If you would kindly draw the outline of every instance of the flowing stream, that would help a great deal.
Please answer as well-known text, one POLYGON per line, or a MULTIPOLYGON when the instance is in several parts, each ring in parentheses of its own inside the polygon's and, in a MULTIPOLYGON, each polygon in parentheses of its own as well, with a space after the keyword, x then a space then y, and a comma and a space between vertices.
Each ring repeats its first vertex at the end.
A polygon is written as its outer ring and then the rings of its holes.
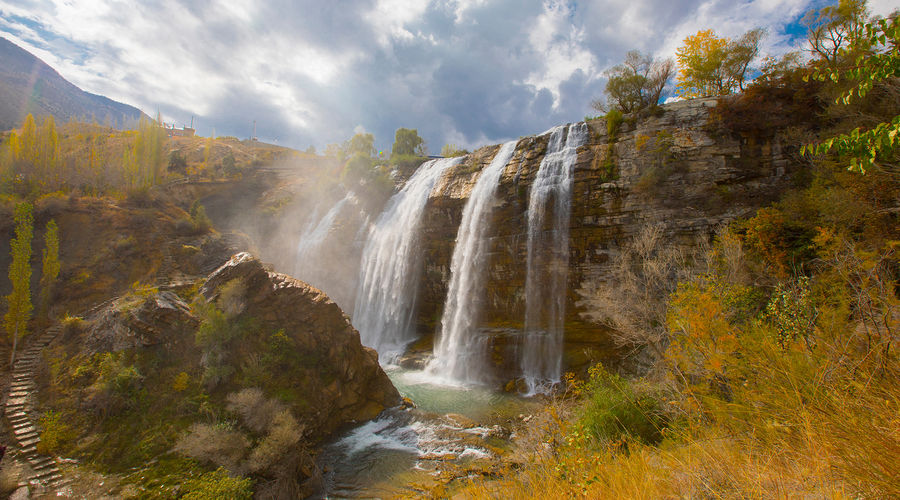
POLYGON ((552 128, 547 149, 530 191, 528 213, 525 339, 520 358, 522 373, 529 394, 546 392, 561 379, 562 346, 569 253, 569 229, 572 198, 574 165, 577 158, 577 148, 585 142, 588 136, 588 127, 584 122, 552 128))
POLYGON ((436 182, 446 169, 460 163, 462 157, 431 160, 419 167, 403 188, 388 201, 387 207, 370 229, 363 254, 353 316, 353 324, 359 330, 362 343, 376 350, 382 363, 389 362, 404 351, 405 347, 417 337, 412 327, 421 263, 420 224, 429 195, 436 182))
POLYGON ((488 354, 483 343, 476 338, 485 288, 485 276, 489 246, 490 216, 498 183, 503 172, 514 152, 518 141, 511 141, 502 145, 488 166, 481 173, 465 205, 451 261, 451 276, 442 316, 439 340, 434 350, 434 358, 428 363, 427 372, 450 381, 464 383, 487 383, 488 354))
POLYGON ((539 406, 536 402, 482 388, 446 386, 425 371, 410 371, 389 365, 386 371, 399 392, 416 403, 416 409, 394 408, 385 411, 376 419, 351 430, 324 447, 318 464, 324 468, 323 490, 317 498, 386 498, 414 496, 416 492, 409 487, 414 484, 428 484, 439 471, 441 464, 450 461, 460 464, 482 460, 491 461, 498 447, 508 443, 509 435, 505 423, 523 413, 531 413, 539 406))

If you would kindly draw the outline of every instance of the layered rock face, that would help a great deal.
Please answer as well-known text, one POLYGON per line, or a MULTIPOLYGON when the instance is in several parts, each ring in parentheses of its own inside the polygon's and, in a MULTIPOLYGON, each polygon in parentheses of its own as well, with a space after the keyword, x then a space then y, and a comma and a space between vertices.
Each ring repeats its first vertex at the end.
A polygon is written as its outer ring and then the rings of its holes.
MULTIPOLYGON (((582 300, 598 281, 604 281, 611 260, 644 224, 660 224, 671 245, 691 246, 702 240, 708 240, 722 224, 754 213, 756 209, 777 199, 790 185, 790 176, 797 167, 779 134, 774 132, 761 140, 729 131, 716 118, 716 99, 699 99, 667 105, 655 116, 609 129, 605 120, 589 121, 590 138, 579 150, 575 166, 570 227, 568 284, 566 301, 564 369, 578 369, 593 361, 616 359, 604 327, 585 319, 588 306, 582 300)), ((492 353, 500 381, 515 373, 515 351, 525 319, 525 293, 528 195, 547 147, 549 134, 521 139, 501 178, 493 209, 487 292, 482 321, 486 335, 492 336, 492 353)), ((425 268, 420 289, 418 323, 422 332, 437 332, 450 276, 450 261, 464 205, 481 171, 500 148, 492 145, 473 152, 463 163, 447 171, 432 193, 424 223, 425 268)), ((415 348, 428 350, 430 336, 415 348)))

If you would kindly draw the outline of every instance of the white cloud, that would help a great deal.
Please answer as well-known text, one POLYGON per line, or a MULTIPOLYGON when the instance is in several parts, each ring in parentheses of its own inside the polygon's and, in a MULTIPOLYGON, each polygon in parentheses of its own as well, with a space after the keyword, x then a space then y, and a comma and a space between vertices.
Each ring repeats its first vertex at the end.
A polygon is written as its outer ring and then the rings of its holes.
POLYGON ((584 46, 584 29, 572 25, 570 19, 573 14, 567 4, 556 0, 544 1, 544 11, 538 18, 529 38, 533 48, 543 59, 539 69, 528 76, 525 82, 539 89, 548 89, 554 97, 554 107, 559 106, 560 94, 560 84, 568 79, 579 69, 589 74, 594 72, 594 57, 584 46))
MULTIPOLYGON (((389 147, 396 127, 417 128, 435 152, 447 141, 469 147, 534 133, 590 113, 589 101, 602 93, 602 70, 621 61, 627 51, 633 49, 670 57, 686 36, 711 26, 721 35, 736 36, 755 26, 770 27, 763 51, 777 53, 789 50, 792 40, 783 33, 783 27, 809 8, 810 0, 615 0, 582 2, 557 0, 362 0, 281 2, 222 0, 206 3, 189 0, 122 0, 114 3, 60 0, 0 0, 0 32, 56 68, 63 76, 84 89, 139 106, 153 115, 158 107, 167 120, 186 121, 193 115, 220 134, 246 136, 254 119, 259 123, 259 135, 303 147, 314 142, 318 147, 349 138, 358 124, 375 135, 380 148, 389 147)), ((890 2, 876 0, 871 10, 881 14, 890 2)))

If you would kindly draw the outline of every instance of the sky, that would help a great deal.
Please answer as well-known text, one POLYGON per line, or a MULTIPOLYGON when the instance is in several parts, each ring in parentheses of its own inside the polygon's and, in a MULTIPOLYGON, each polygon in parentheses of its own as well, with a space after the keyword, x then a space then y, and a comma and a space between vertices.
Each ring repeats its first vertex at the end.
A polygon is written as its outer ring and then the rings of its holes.
MULTIPOLYGON (((595 114, 589 103, 603 94, 605 70, 621 61, 632 48, 660 57, 673 57, 684 37, 712 27, 718 35, 736 37, 754 27, 768 28, 761 55, 778 55, 801 46, 805 32, 797 24, 805 11, 825 4, 820 0, 574 0, 300 0, 120 0, 103 2, 63 0, 0 0, 0 34, 41 58, 76 86, 138 107, 179 126, 193 122, 200 135, 251 137, 255 120, 258 139, 303 150, 311 145, 322 151, 328 143, 342 142, 358 131, 375 134, 377 148, 389 151, 397 127, 416 128, 433 155, 448 143, 469 149, 533 134, 595 114)), ((869 7, 874 14, 888 14, 895 0, 870 0, 869 7)))

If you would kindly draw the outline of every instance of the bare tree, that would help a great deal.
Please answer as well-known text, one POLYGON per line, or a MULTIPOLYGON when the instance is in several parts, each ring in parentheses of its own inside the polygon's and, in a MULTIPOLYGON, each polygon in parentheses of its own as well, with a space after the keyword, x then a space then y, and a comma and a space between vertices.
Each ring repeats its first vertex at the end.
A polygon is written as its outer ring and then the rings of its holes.
POLYGON ((685 253, 668 241, 662 224, 648 224, 643 226, 613 262, 606 281, 596 284, 585 296, 581 304, 587 306, 586 317, 613 329, 613 341, 620 347, 637 351, 648 348, 659 358, 668 343, 666 327, 667 303, 669 295, 675 291, 678 282, 690 275, 685 253))

